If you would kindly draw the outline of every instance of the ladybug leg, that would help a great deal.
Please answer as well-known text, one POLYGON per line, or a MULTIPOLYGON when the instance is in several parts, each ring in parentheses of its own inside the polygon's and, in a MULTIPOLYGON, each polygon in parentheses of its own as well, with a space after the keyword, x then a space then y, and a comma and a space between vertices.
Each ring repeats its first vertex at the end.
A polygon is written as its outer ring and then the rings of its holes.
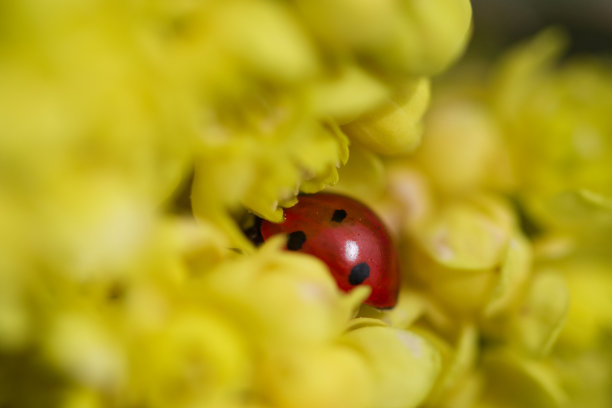
POLYGON ((256 216, 251 215, 249 220, 243 225, 243 231, 245 235, 255 246, 259 246, 263 244, 264 240, 261 234, 261 230, 260 230, 262 219, 256 216))

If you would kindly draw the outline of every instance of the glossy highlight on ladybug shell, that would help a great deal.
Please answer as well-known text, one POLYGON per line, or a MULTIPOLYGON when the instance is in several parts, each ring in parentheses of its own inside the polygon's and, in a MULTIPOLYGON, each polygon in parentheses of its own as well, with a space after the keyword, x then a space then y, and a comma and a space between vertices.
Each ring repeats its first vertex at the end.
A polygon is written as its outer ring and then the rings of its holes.
POLYGON ((312 195, 301 195, 296 205, 284 210, 284 221, 280 223, 272 223, 262 219, 258 231, 264 241, 275 234, 287 234, 286 249, 307 253, 317 257, 327 264, 340 289, 349 291, 358 285, 366 285, 371 287, 372 291, 365 303, 380 308, 392 308, 397 300, 399 285, 399 269, 395 247, 385 226, 372 210, 358 201, 342 195, 327 193, 321 193, 312 195))

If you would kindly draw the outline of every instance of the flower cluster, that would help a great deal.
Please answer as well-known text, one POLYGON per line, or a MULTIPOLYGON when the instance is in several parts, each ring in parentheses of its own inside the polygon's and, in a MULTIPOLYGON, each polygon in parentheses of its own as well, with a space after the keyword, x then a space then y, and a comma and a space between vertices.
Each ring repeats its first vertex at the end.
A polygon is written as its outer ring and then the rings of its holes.
POLYGON ((495 67, 467 64, 438 86, 431 109, 426 116, 423 142, 412 156, 383 160, 364 151, 359 158, 353 152, 336 188, 366 198, 395 228, 402 257, 404 286, 397 309, 383 313, 362 306, 360 314, 380 318, 396 327, 408 327, 426 336, 442 355, 442 371, 425 405, 435 407, 555 407, 574 406, 607 407, 611 403, 609 391, 612 380, 609 337, 612 309, 609 299, 612 263, 607 246, 612 232, 611 149, 609 109, 612 73, 603 60, 574 58, 555 66, 566 40, 561 32, 549 30, 508 52, 495 67), (365 190, 358 180, 370 180, 365 190))
POLYGON ((415 148, 422 133, 421 120, 429 99, 429 76, 442 70, 461 53, 470 31, 470 2, 447 0, 373 3, 356 0, 279 2, 270 0, 113 2, 95 0, 89 2, 28 0, 0 5, 0 124, 0 405, 7 406, 56 406, 79 407, 123 406, 300 407, 414 407, 424 401, 441 369, 440 353, 424 335, 365 317, 354 319, 355 310, 367 295, 367 289, 341 294, 323 263, 308 256, 284 253, 277 239, 256 250, 242 235, 236 221, 246 209, 274 221, 282 218, 282 206, 295 202, 298 191, 314 192, 338 181, 338 170, 349 158, 349 142, 362 145, 363 152, 409 152, 415 148))
POLYGON ((508 53, 483 83, 481 71, 461 70, 437 88, 430 110, 430 77, 441 72, 461 54, 470 33, 471 11, 469 0, 388 1, 336 0, 87 1, 21 0, 0 7, 0 406, 131 407, 292 407, 411 408, 610 406, 612 309, 607 301, 612 285, 607 245, 612 229, 611 71, 602 61, 581 59, 554 66, 562 49, 563 35, 551 30, 508 53), (255 249, 239 228, 246 213, 278 222, 300 192, 312 193, 331 188, 369 203, 387 223, 398 246, 403 281, 397 307, 384 312, 361 304, 370 289, 361 286, 348 293, 339 292, 324 263, 308 255, 284 251, 281 236, 255 249))

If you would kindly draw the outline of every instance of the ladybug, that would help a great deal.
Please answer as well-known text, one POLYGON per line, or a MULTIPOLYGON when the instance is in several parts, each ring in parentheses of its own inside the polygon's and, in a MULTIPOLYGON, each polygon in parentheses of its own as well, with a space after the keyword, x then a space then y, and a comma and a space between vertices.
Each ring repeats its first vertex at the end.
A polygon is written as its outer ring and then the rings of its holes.
POLYGON ((296 205, 284 210, 284 222, 274 223, 261 219, 258 230, 261 239, 265 240, 274 235, 282 233, 287 235, 286 249, 310 254, 317 257, 327 264, 340 289, 348 291, 358 285, 367 285, 373 289, 365 303, 383 309, 391 308, 396 304, 399 285, 399 271, 396 250, 389 234, 382 222, 367 206, 351 198, 342 195, 327 193, 321 193, 312 195, 301 195, 296 205))

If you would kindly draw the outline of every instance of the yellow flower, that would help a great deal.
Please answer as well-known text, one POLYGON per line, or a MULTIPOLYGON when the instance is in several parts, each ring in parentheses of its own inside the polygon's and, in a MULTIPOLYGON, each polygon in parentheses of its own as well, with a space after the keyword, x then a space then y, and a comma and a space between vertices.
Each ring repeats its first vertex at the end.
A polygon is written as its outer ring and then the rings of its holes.
POLYGON ((420 122, 428 102, 429 84, 424 76, 436 72, 456 57, 466 43, 471 15, 469 2, 435 2, 427 7, 411 1, 412 13, 393 3, 377 5, 356 1, 347 1, 333 5, 314 2, 297 2, 293 8, 266 1, 251 2, 231 1, 206 8, 181 11, 181 19, 189 21, 188 28, 176 34, 179 44, 194 42, 202 46, 202 52, 222 62, 220 68, 204 66, 207 102, 202 110, 201 147, 197 150, 193 197, 194 211, 199 218, 211 220, 228 232, 237 246, 248 251, 248 245, 232 225, 227 213, 243 206, 268 220, 281 221, 283 206, 293 205, 298 191, 313 193, 338 181, 337 169, 348 160, 348 137, 376 151, 389 154, 412 150, 419 142, 421 130, 420 122), (384 53, 378 56, 379 68, 360 60, 392 46, 398 53, 384 53), (437 13, 444 13, 453 24, 438 25, 437 13), (373 24, 371 12, 394 25, 373 24), (257 29, 251 29, 248 21, 258 21, 257 29), (429 35, 434 29, 439 35, 429 35), (361 25, 366 20, 368 29, 361 25))
POLYGON ((431 406, 513 407, 518 406, 609 406, 608 391, 610 384, 609 309, 605 300, 611 263, 602 243, 609 241, 611 215, 607 139, 607 95, 609 70, 597 59, 574 59, 553 67, 561 42, 558 33, 548 31, 509 53, 495 69, 492 83, 483 85, 479 78, 450 77, 449 86, 441 90, 427 119, 423 143, 403 170, 404 200, 396 191, 390 171, 381 180, 377 202, 395 202, 405 226, 397 232, 406 239, 402 247, 410 263, 404 263, 405 274, 421 286, 403 289, 398 310, 381 314, 362 308, 363 313, 418 328, 442 352, 442 374, 429 399, 431 406), (482 201, 476 197, 494 197, 499 191, 512 198, 510 202, 496 198, 482 201), (465 334, 471 330, 481 339, 477 344, 465 334), (452 372, 460 372, 463 379, 452 381, 452 372), (416 178, 422 187, 414 189, 416 178))
POLYGON ((550 33, 512 54, 498 68, 493 86, 465 95, 461 86, 433 99, 433 111, 424 119, 430 100, 431 76, 446 68, 463 51, 470 33, 471 6, 468 0, 394 1, 273 1, 265 0, 118 2, 56 2, 25 0, 2 7, 0 53, 0 255, 0 405, 90 407, 116 406, 187 407, 448 407, 559 406, 587 401, 606 407, 611 370, 596 358, 610 359, 606 335, 611 320, 605 301, 610 263, 599 246, 587 253, 588 242, 606 242, 612 206, 607 144, 610 75, 600 62, 577 62, 547 69, 558 47, 550 33), (283 251, 283 237, 273 238, 257 249, 240 232, 239 219, 250 212, 274 222, 282 220, 283 208, 295 203, 299 193, 314 193, 339 182, 336 189, 367 202, 389 223, 400 252, 403 281, 397 308, 385 312, 361 305, 370 290, 364 286, 342 294, 324 263, 309 255, 283 251), (550 245, 557 238, 573 238, 558 259, 550 259, 550 245), (537 238, 524 229, 524 218, 537 221, 547 234, 537 238), (575 244, 583 230, 591 241, 575 244), (189 196, 192 208, 177 204, 189 196), (586 385, 575 372, 593 381, 586 385))
POLYGON ((410 1, 402 3, 393 1, 375 2, 364 0, 345 0, 334 2, 301 0, 296 2, 298 11, 312 29, 318 39, 341 56, 353 54, 370 61, 378 68, 394 74, 401 73, 411 75, 419 75, 435 73, 447 66, 463 49, 470 31, 471 7, 468 1, 433 0, 428 2, 410 1))
POLYGON ((419 143, 422 131, 421 126, 421 119, 429 101, 429 82, 423 79, 412 81, 405 86, 401 93, 388 100, 374 111, 360 117, 343 127, 349 136, 375 152, 389 155, 407 153, 412 151, 419 143))
POLYGON ((355 407, 368 407, 374 404, 374 398, 371 369, 365 358, 351 348, 341 345, 327 345, 322 347, 302 348, 297 354, 294 349, 276 353, 264 367, 259 381, 265 384, 269 391, 266 396, 274 405, 299 408, 304 407, 336 407, 340 406, 355 407))
POLYGON ((377 406, 385 408, 406 407, 416 407, 423 401, 430 391, 438 374, 440 367, 440 358, 437 350, 424 338, 413 332, 388 327, 377 320, 361 319, 355 319, 351 324, 350 329, 343 337, 343 342, 356 349, 364 355, 370 365, 371 383, 374 388, 374 402, 377 406))
POLYGON ((515 50, 500 65, 492 93, 494 111, 497 119, 502 124, 514 156, 514 161, 520 184, 520 195, 531 215, 545 227, 579 229, 595 227, 604 221, 609 229, 610 218, 601 215, 602 200, 597 196, 611 197, 611 165, 612 145, 608 136, 612 125, 608 113, 612 105, 610 94, 612 76, 604 63, 593 59, 572 59, 557 69, 551 68, 563 50, 563 36, 558 32, 550 30, 541 34, 532 41, 515 50))
POLYGON ((573 404, 580 404, 596 408, 608 406, 612 401, 608 391, 612 382, 612 372, 610 362, 612 357, 609 339, 609 333, 612 326, 612 309, 608 297, 612 282, 610 271, 612 267, 609 259, 586 259, 578 256, 553 262, 551 267, 560 271, 567 281, 571 301, 567 321, 560 333, 558 350, 555 361, 556 368, 561 374, 564 386, 568 389, 570 400, 573 404))
POLYGON ((441 90, 425 118, 426 134, 420 147, 415 153, 414 158, 418 166, 423 171, 434 188, 442 194, 459 196, 477 193, 480 189, 489 189, 502 192, 510 189, 515 182, 507 147, 502 137, 502 129, 493 119, 485 106, 481 103, 459 97, 451 90, 441 90))
POLYGON ((521 289, 529 275, 530 261, 530 252, 529 245, 517 230, 511 211, 504 203, 496 199, 483 197, 465 202, 458 202, 445 205, 416 227, 410 233, 411 238, 404 248, 407 277, 419 283, 445 306, 451 314, 472 314, 494 315, 511 306, 521 293, 521 289))

